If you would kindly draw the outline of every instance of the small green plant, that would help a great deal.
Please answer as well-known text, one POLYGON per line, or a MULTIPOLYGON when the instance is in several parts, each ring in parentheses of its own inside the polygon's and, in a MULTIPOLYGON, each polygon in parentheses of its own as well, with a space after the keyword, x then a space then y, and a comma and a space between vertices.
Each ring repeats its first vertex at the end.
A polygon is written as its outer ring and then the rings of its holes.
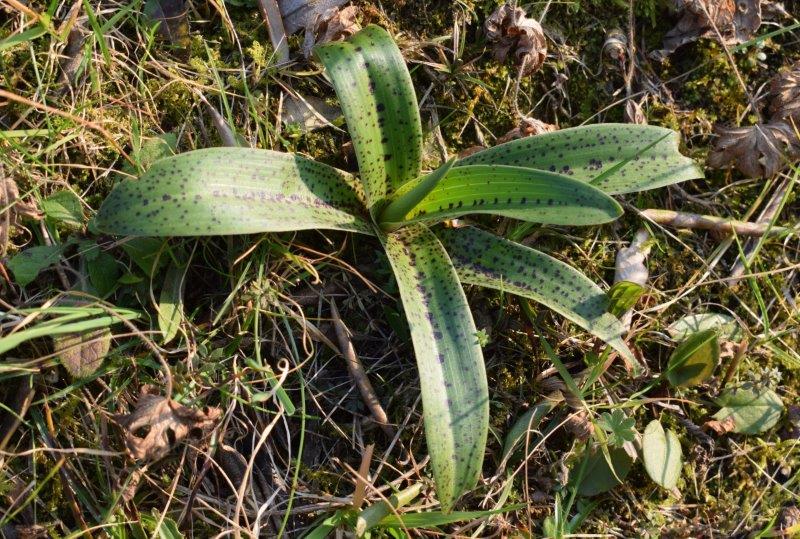
POLYGON ((360 178, 298 155, 243 148, 215 148, 189 152, 155 162, 137 181, 126 180, 115 187, 96 216, 96 228, 111 234, 142 236, 220 235, 319 229, 335 229, 377 236, 383 245, 398 283, 417 358, 428 447, 440 504, 448 512, 461 494, 475 485, 482 466, 489 424, 489 395, 479 337, 461 284, 474 284, 511 292, 544 304, 595 335, 632 361, 632 354, 621 338, 624 328, 608 311, 608 296, 579 271, 543 253, 472 227, 432 228, 438 222, 469 214, 493 214, 531 222, 559 225, 588 225, 609 222, 621 216, 621 207, 610 195, 649 189, 702 176, 695 164, 678 153, 676 134, 666 129, 632 125, 586 126, 513 141, 446 164, 427 175, 421 173, 423 135, 415 92, 401 53, 387 32, 371 25, 344 42, 327 44, 316 49, 339 98, 358 159, 360 178))

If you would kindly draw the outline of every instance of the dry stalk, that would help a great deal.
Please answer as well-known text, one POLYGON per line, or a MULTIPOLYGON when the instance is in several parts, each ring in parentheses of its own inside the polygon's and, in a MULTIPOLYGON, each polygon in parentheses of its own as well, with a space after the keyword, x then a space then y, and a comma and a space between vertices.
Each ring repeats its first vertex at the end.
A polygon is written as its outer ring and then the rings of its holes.
POLYGON ((768 223, 758 223, 734 220, 713 216, 659 209, 647 209, 640 212, 641 216, 654 223, 675 228, 708 230, 726 234, 734 233, 741 236, 781 235, 793 232, 791 228, 776 226, 770 227, 768 223))
POLYGON ((363 399, 374 419, 389 438, 394 437, 394 430, 389 426, 388 417, 377 396, 364 368, 355 351, 349 331, 340 316, 334 300, 330 301, 332 319, 339 344, 340 354, 345 358, 349 371, 355 382, 363 399))

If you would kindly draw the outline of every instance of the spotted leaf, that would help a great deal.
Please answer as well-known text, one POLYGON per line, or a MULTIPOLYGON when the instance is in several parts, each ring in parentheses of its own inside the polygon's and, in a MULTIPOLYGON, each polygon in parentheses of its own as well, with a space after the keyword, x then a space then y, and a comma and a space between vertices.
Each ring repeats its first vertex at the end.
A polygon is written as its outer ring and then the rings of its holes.
POLYGON ((419 177, 422 148, 422 134, 418 103, 410 76, 401 53, 389 34, 382 28, 371 24, 346 41, 320 45, 314 50, 325 67, 338 96, 353 142, 370 205, 379 204, 385 196, 407 182, 419 177))
POLYGON ((482 354, 476 335, 477 331, 464 294, 448 254, 434 234, 423 225, 411 225, 382 238, 397 281, 415 349, 421 387, 426 437, 439 500, 445 510, 449 510, 460 495, 475 485, 481 469, 487 437, 489 414, 487 382, 482 354))
POLYGON ((534 222, 565 225, 582 225, 604 223, 615 219, 623 213, 618 203, 600 190, 588 184, 562 175, 544 171, 504 165, 474 165, 452 168, 424 198, 397 222, 383 222, 382 226, 397 227, 411 222, 438 221, 466 214, 484 213, 501 215, 534 222))
POLYGON ((624 124, 599 124, 566 129, 516 140, 478 152, 456 163, 456 167, 480 164, 502 164, 546 170, 567 175, 575 179, 590 183, 609 194, 617 194, 641 191, 703 177, 702 170, 691 160, 678 152, 678 134, 668 129, 651 126, 624 124))
POLYGON ((462 283, 482 286, 507 292, 531 299, 550 308, 606 342, 632 363, 637 363, 621 337, 625 330, 619 320, 608 312, 608 297, 599 287, 577 270, 541 252, 472 227, 437 230, 437 234, 449 254, 462 283))
POLYGON ((125 180, 116 186, 103 204, 96 218, 96 226, 104 232, 122 235, 147 236, 177 236, 238 234, 324 228, 371 233, 372 226, 368 219, 360 187, 349 174, 297 155, 243 148, 213 148, 189 152, 157 161, 137 180, 125 180))

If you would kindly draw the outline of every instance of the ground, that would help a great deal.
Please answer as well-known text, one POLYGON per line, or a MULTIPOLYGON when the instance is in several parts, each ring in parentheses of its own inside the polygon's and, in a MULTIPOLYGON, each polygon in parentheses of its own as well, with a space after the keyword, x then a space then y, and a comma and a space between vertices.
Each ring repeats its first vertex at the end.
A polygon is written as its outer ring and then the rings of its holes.
MULTIPOLYGON (((129 4, 85 2, 80 12, 87 39, 74 56, 83 60, 68 85, 59 79, 66 37, 44 32, 4 44, 32 14, 0 14, 0 171, 14 180, 23 198, 38 204, 64 189, 80 198, 81 222, 23 220, 11 230, 2 277, 3 333, 20 324, 28 308, 45 306, 40 319, 56 316, 53 299, 68 290, 98 294, 106 306, 145 313, 131 325, 117 325, 101 368, 89 376, 72 376, 49 338, 32 339, 6 352, 0 366, 0 535, 37 533, 54 536, 213 536, 230 533, 300 536, 352 501, 355 474, 367 445, 375 444, 369 476, 376 487, 424 485, 411 507, 418 512, 438 508, 426 455, 414 358, 395 283, 379 241, 342 232, 313 232, 129 242, 95 232, 90 220, 115 183, 144 169, 170 145, 181 151, 221 145, 222 138, 200 96, 217 109, 239 137, 252 147, 298 152, 349 171, 356 168, 346 129, 307 130, 281 122, 280 105, 288 90, 337 104, 318 64, 299 57, 300 36, 289 42, 298 62, 278 69, 260 12, 252 5, 193 2, 188 12, 189 35, 178 50, 154 34, 137 1, 129 4), (121 414, 129 414, 147 386, 162 394, 166 381, 163 362, 169 367, 174 400, 186 406, 219 409, 212 427, 143 469, 125 451, 121 414), (335 341, 329 305, 335 299, 361 361, 398 435, 390 438, 374 423, 342 359, 326 342, 335 341), (47 243, 64 244, 63 260, 22 287, 8 260, 47 243), (157 320, 175 279, 175 267, 186 273, 176 337, 165 343, 157 320), (270 393, 275 372, 297 410, 290 415, 270 393), (251 460, 255 479, 241 484, 251 460)), ((572 532, 617 537, 765 537, 797 511, 800 460, 798 404, 798 246, 796 236, 767 237, 740 282, 728 278, 744 241, 715 232, 646 226, 652 235, 647 293, 637 302, 628 341, 654 375, 633 379, 619 360, 584 395, 591 414, 575 424, 571 407, 561 404, 545 420, 555 427, 543 442, 499 471, 504 438, 518 417, 563 383, 542 340, 550 343, 570 374, 577 377, 600 349, 593 338, 555 313, 511 296, 468 286, 467 295, 484 342, 491 397, 491 433, 481 481, 455 508, 464 511, 507 509, 488 520, 467 520, 439 528, 459 536, 545 536, 571 496, 566 477, 587 451, 580 427, 596 429, 602 413, 625 410, 640 435, 653 418, 678 434, 684 457, 680 481, 672 491, 655 486, 638 460, 620 487, 568 506, 567 520, 579 513, 586 518, 572 532), (749 343, 738 358, 730 345, 713 377, 695 388, 676 390, 658 378, 675 347, 666 330, 676 320, 706 311, 732 315, 749 343), (726 384, 773 388, 786 406, 778 424, 755 436, 702 429, 715 410, 722 380, 734 356, 739 360, 726 384)), ((624 121, 625 73, 602 49, 611 30, 633 31, 636 47, 654 51, 677 18, 662 1, 636 2, 631 28, 628 3, 611 1, 524 3, 529 15, 541 19, 548 36, 549 55, 542 69, 518 81, 514 62, 493 60, 481 27, 497 1, 399 1, 382 3, 357 2, 361 24, 378 23, 395 35, 411 70, 422 111, 427 167, 480 143, 490 145, 518 124, 519 113, 563 128, 588 123, 624 121), (464 42, 453 45, 454 28, 464 42)), ((613 282, 615 256, 644 224, 631 208, 663 208, 753 221, 779 186, 789 185, 777 224, 794 227, 800 220, 795 173, 748 180, 735 171, 706 169, 706 179, 623 197, 627 213, 613 224, 583 228, 531 226, 501 218, 477 218, 480 225, 569 261, 605 288, 613 282)), ((648 123, 673 128, 682 135, 682 152, 704 163, 717 123, 748 125, 757 121, 722 45, 704 38, 658 63, 639 53, 633 89, 650 91, 643 108, 648 123)), ((731 53, 744 83, 764 107, 763 87, 779 69, 800 60, 800 31, 795 27, 731 53)), ((59 29, 71 5, 30 3, 33 13, 49 13, 59 29)), ((81 310, 92 299, 74 294, 58 305, 81 310)), ((762 26, 760 35, 793 25, 792 18, 762 26)), ((430 525, 415 534, 438 534, 430 525)), ((381 498, 368 488, 369 504, 381 498)))

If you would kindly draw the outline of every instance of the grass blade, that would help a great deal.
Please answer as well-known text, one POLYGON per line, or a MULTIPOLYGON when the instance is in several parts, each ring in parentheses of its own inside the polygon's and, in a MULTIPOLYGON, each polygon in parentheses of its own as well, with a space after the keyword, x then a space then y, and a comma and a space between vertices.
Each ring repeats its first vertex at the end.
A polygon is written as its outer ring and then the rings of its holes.
POLYGON ((439 221, 467 214, 495 214, 533 222, 564 225, 583 225, 603 223, 614 220, 623 213, 618 203, 600 190, 586 183, 562 175, 519 167, 498 165, 474 165, 452 168, 429 194, 397 222, 387 222, 384 226, 401 226, 407 223, 426 221, 439 221))
POLYGON ((646 190, 703 177, 702 171, 692 159, 682 156, 678 150, 679 136, 674 132, 665 128, 627 124, 601 124, 571 128, 516 140, 476 153, 458 162, 455 167, 479 164, 502 164, 546 170, 568 175, 575 179, 591 183, 608 194, 619 194, 646 190), (625 164, 609 173, 609 169, 627 160, 625 164))
POLYGON ((411 79, 399 49, 386 31, 376 26, 368 26, 347 41, 326 44, 316 47, 315 52, 325 67, 338 96, 353 142, 370 207, 381 202, 386 195, 405 183, 419 176, 422 146, 422 133, 418 107, 411 79))
POLYGON ((471 227, 438 230, 437 234, 448 252, 462 282, 501 290, 531 299, 550 308, 609 344, 624 357, 635 363, 632 353, 621 338, 624 328, 618 319, 607 312, 608 296, 595 284, 576 269, 541 252, 471 227))
POLYGON ((117 185, 102 205, 96 219, 97 228, 111 234, 142 236, 175 236, 239 234, 323 228, 372 233, 372 225, 368 220, 359 187, 347 173, 296 155, 243 148, 214 148, 189 152, 157 161, 137 181, 127 180, 117 185))
POLYGON ((382 238, 397 281, 415 349, 422 395, 426 437, 439 499, 444 511, 450 510, 459 496, 475 485, 481 468, 487 438, 489 414, 487 381, 481 348, 478 344, 475 325, 464 294, 450 259, 439 241, 432 232, 422 225, 412 225, 382 238))

